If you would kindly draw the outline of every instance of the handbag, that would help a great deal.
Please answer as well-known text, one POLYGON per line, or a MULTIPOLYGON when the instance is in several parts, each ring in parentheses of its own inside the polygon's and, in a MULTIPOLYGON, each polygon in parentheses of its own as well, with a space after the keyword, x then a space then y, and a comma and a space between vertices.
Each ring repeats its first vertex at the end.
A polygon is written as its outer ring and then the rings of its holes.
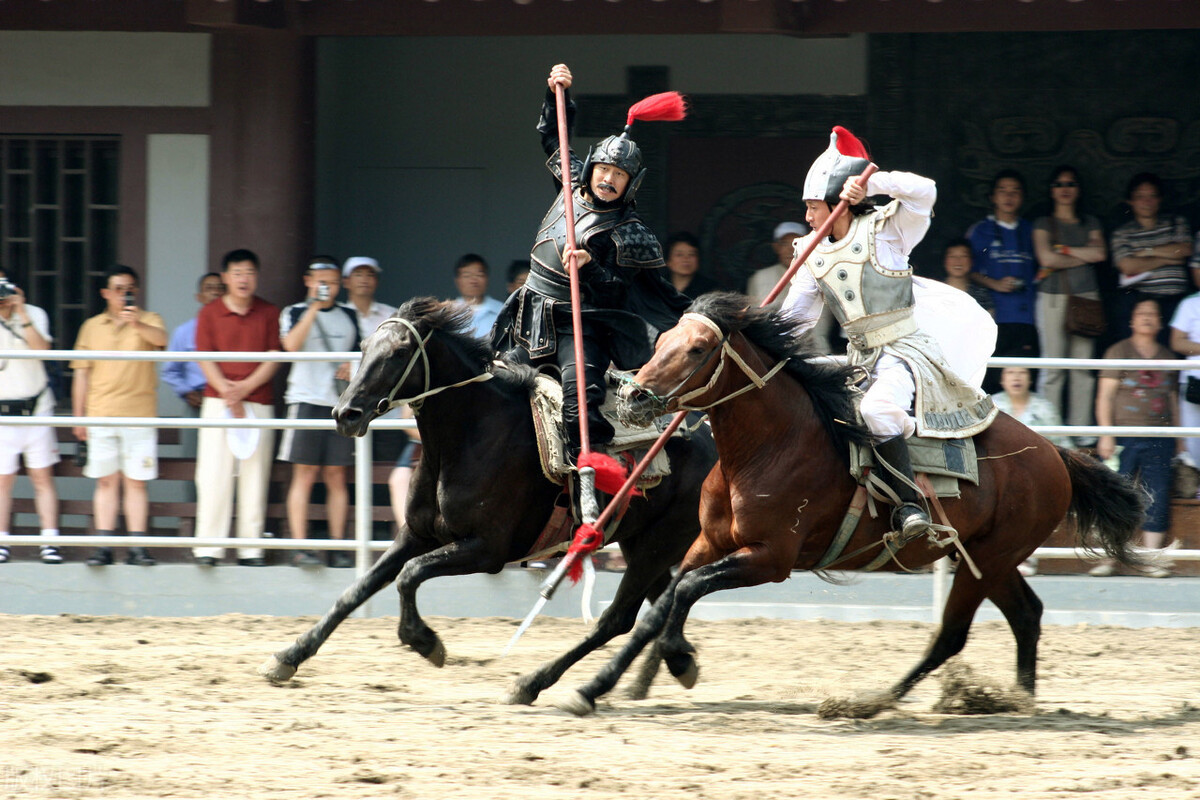
POLYGON ((1185 388, 1185 398, 1187 402, 1195 404, 1200 404, 1200 379, 1189 376, 1186 381, 1185 388))
POLYGON ((1068 295, 1065 322, 1065 330, 1072 335, 1087 337, 1098 337, 1106 331, 1106 323, 1103 302, 1099 300, 1076 295, 1068 295))

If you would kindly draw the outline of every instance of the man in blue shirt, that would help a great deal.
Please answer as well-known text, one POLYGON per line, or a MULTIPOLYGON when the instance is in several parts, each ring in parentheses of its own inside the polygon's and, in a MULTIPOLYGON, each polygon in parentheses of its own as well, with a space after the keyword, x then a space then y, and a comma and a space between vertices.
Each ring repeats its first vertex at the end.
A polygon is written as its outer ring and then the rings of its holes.
POLYGON ((460 295, 459 301, 469 307, 473 314, 472 331, 476 337, 490 337, 491 331, 503 304, 498 300, 488 295, 489 268, 485 259, 478 254, 468 253, 459 258, 455 266, 455 285, 460 295))
MULTIPOLYGON (((973 256, 972 280, 988 289, 991 296, 998 331, 995 356, 1034 357, 1041 355, 1035 317, 1037 288, 1035 279, 1037 267, 1032 240, 1032 224, 1018 215, 1024 200, 1024 181, 1018 172, 1006 169, 999 172, 993 180, 990 196, 993 213, 970 228, 967 233, 973 256)), ((990 369, 982 388, 991 395, 999 391, 999 370, 990 369)))
MULTIPOLYGON (((190 408, 199 410, 203 397, 203 391, 208 381, 197 362, 174 361, 165 363, 161 374, 162 378, 190 408)), ((177 327, 171 336, 168 346, 168 351, 191 352, 196 351, 196 329, 197 319, 194 317, 177 327)), ((222 296, 226 292, 220 273, 210 272, 201 277, 195 299, 202 307, 222 296)))

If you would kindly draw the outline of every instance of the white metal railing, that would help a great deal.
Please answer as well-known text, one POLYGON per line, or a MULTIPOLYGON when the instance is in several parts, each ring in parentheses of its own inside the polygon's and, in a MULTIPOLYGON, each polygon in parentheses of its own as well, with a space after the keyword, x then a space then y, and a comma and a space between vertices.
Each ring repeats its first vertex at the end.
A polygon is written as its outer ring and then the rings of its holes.
MULTIPOLYGON (((357 352, 251 352, 0 350, 0 359, 76 360, 259 362, 357 362, 363 355, 357 352)), ((335 429, 335 420, 261 419, 201 419, 197 418, 32 416, 1 418, 0 425, 72 427, 105 426, 171 428, 252 428, 335 429)), ((65 546, 248 547, 288 550, 303 549, 325 550, 346 549, 352 545, 348 540, 322 539, 237 538, 92 536, 58 536, 52 543, 65 546)), ((355 536, 353 542, 357 574, 362 575, 369 568, 371 552, 386 550, 390 543, 372 541, 372 444, 370 432, 356 440, 355 477, 355 536)), ((1170 371, 1200 369, 1200 361, 1181 360, 1094 359, 996 357, 988 360, 989 367, 1022 367, 1034 369, 1152 369, 1170 371)), ((1110 435, 1165 438, 1200 437, 1200 427, 1059 426, 1035 426, 1031 429, 1045 436, 1091 436, 1110 435)), ((935 567, 933 613, 936 621, 944 601, 948 561, 942 558, 935 567)), ((1033 554, 1040 558, 1082 558, 1087 555, 1081 548, 1040 548, 1033 554)), ((372 430, 416 429, 415 419, 380 419, 372 423, 372 430)), ((47 536, 9 536, 5 544, 18 545, 47 544, 47 536)), ((1172 550, 1172 560, 1200 560, 1200 550, 1172 550)))

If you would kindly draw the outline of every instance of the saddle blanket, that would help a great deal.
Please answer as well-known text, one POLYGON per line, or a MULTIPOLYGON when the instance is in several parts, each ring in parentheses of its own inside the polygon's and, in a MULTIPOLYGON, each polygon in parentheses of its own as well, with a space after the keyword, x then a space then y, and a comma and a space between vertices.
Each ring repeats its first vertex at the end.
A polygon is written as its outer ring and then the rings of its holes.
MULTIPOLYGON (((907 440, 914 474, 925 473, 939 498, 957 498, 961 496, 960 480, 966 480, 978 486, 978 463, 973 439, 944 439, 912 437, 907 440)), ((851 445, 851 473, 861 484, 866 468, 875 466, 874 450, 867 446, 851 445)))
MULTIPOLYGON (((539 374, 530 397, 541 465, 545 477, 554 483, 563 484, 567 476, 575 472, 575 467, 568 464, 565 441, 562 432, 562 387, 558 380, 539 374)), ((600 411, 616 431, 613 441, 603 447, 606 452, 631 466, 637 463, 670 421, 670 416, 659 417, 653 425, 643 428, 630 427, 620 422, 615 415, 616 398, 611 391, 600 411)), ((657 486, 671 471, 669 458, 664 448, 654 458, 639 478, 636 488, 645 489, 657 486)), ((680 429, 673 436, 685 435, 680 429)))

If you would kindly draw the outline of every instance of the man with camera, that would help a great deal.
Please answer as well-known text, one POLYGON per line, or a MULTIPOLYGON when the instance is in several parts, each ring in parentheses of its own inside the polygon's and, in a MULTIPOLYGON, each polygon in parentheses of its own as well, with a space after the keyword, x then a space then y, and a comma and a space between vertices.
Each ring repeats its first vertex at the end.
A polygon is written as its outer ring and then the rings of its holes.
MULTIPOLYGON (((287 511, 290 534, 293 538, 307 539, 308 507, 313 486, 319 476, 325 485, 330 538, 344 539, 349 502, 345 468, 354 463, 354 442, 332 430, 307 430, 285 429, 278 458, 293 465, 287 500, 287 511)), ((355 310, 336 302, 341 286, 341 269, 331 257, 319 256, 311 260, 305 272, 306 299, 288 307, 280 314, 280 338, 283 349, 290 352, 344 352, 358 349, 361 338, 355 310)), ((284 399, 291 419, 331 419, 332 410, 351 375, 350 363, 303 361, 291 365, 284 399)), ((296 566, 309 567, 321 566, 322 562, 312 551, 299 551, 294 562, 296 566)), ((335 551, 330 561, 332 566, 353 566, 353 560, 349 552, 335 551)))
MULTIPOLYGON (((52 468, 60 461, 55 432, 51 426, 22 427, 4 425, 0 418, 0 564, 10 559, 9 549, 1 544, 10 533, 13 489, 22 456, 33 488, 42 536, 58 536, 58 501, 52 468)), ((38 360, 9 359, 0 361, 0 416, 51 416, 54 410, 54 399, 43 362, 38 360)), ((22 290, 8 280, 5 272, 0 269, 0 350, 49 350, 51 341, 47 315, 43 309, 27 304, 22 290)), ((63 560, 58 548, 45 544, 39 553, 43 563, 58 564, 63 560)))
MULTIPOLYGON (((157 430, 153 428, 96 426, 74 428, 74 435, 89 448, 83 476, 97 480, 93 500, 94 529, 98 535, 116 535, 118 512, 123 506, 127 534, 140 537, 147 533, 149 510, 147 482, 157 477, 157 430)), ((105 311, 85 321, 78 334, 74 349, 82 351, 162 351, 168 339, 162 316, 138 307, 139 282, 137 274, 129 266, 117 265, 108 271, 104 288, 99 291, 106 304, 105 311)), ((72 396, 73 414, 80 417, 152 417, 157 415, 157 378, 154 362, 74 360, 70 365, 73 372, 72 396)), ((150 566, 157 562, 147 549, 133 546, 127 553, 126 564, 150 566)), ((100 547, 87 560, 88 566, 104 566, 114 563, 111 548, 100 547)))

